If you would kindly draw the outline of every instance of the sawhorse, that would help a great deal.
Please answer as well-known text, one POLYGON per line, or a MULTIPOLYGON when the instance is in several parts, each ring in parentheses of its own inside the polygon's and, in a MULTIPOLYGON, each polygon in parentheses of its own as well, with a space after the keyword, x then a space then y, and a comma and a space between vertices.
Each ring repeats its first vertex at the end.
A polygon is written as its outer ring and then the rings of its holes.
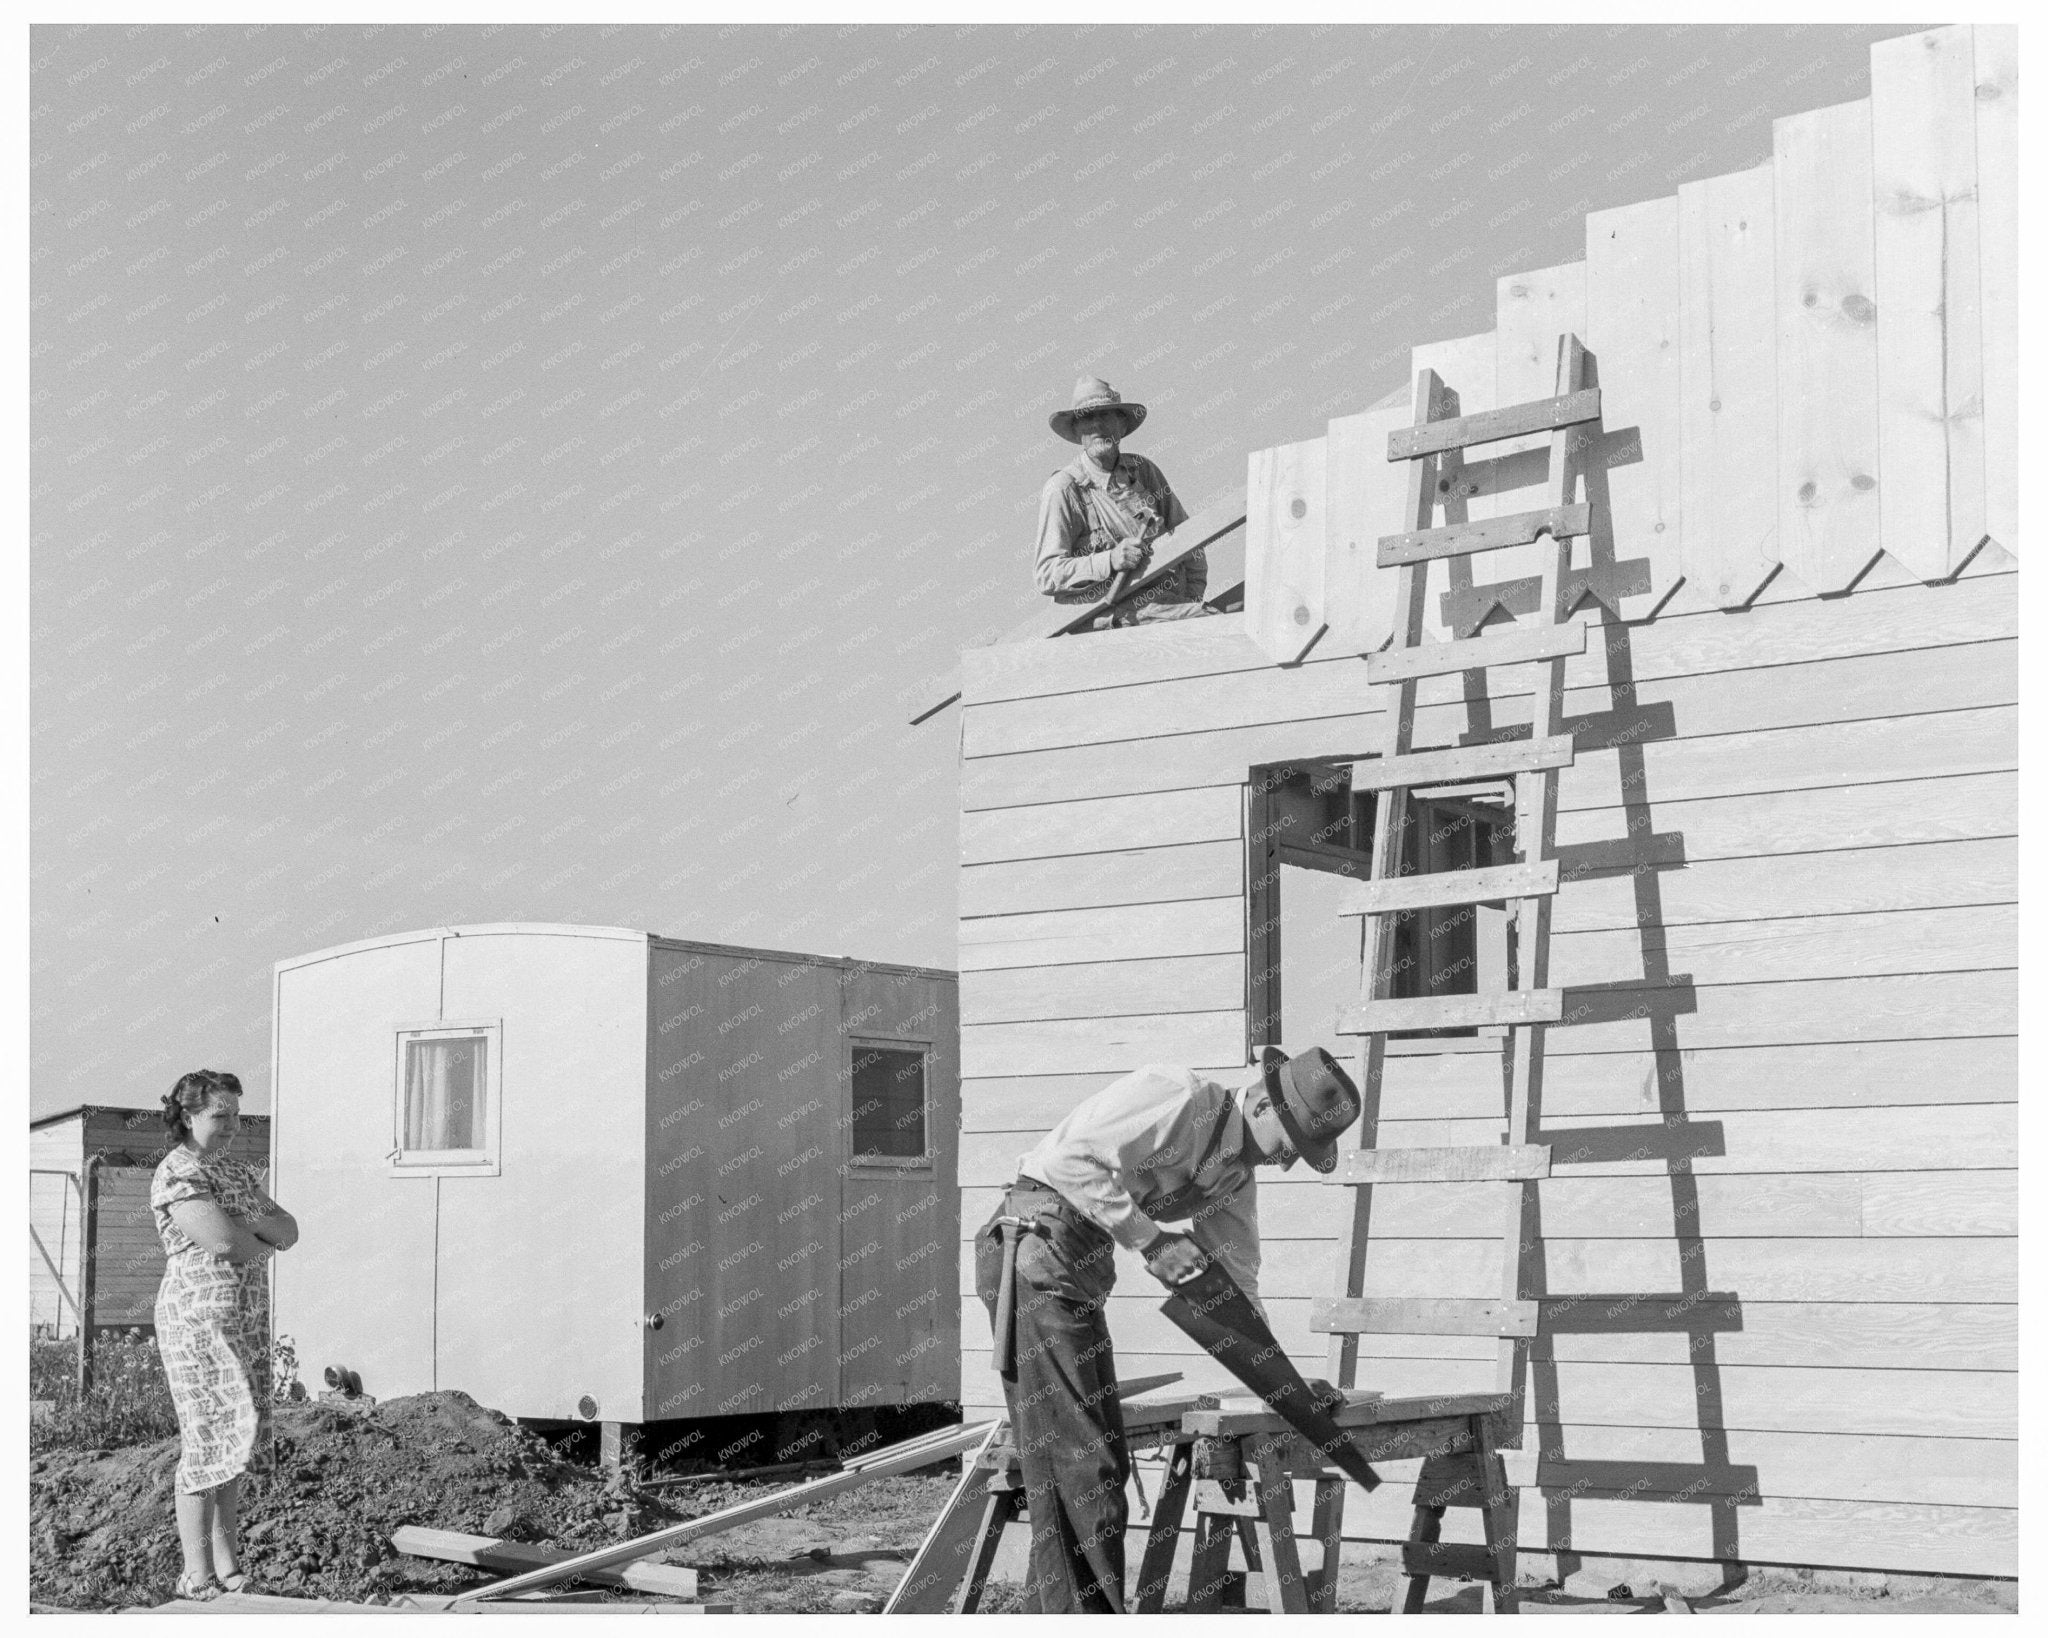
MULTIPOLYGON (((1007 1527, 1024 1516, 1025 1494, 1018 1457, 1005 1429, 971 1464, 911 1564, 883 1613, 973 1613, 979 1609, 993 1561, 1007 1527)), ((1214 1395, 1184 1393, 1149 1400, 1129 1399, 1122 1404, 1127 1442, 1165 1446, 1167 1472, 1152 1518, 1132 1609, 1155 1614, 1162 1608, 1175 1545, 1191 1487, 1193 1436, 1182 1431, 1182 1419, 1189 1410, 1216 1405, 1214 1395)))
MULTIPOLYGON (((1423 1458, 1410 1533, 1401 1550, 1408 1586, 1394 1613, 1419 1613, 1433 1576, 1481 1581, 1492 1613, 1516 1612, 1517 1503, 1495 1444, 1495 1421, 1517 1403, 1509 1394, 1469 1394, 1395 1400, 1353 1392, 1336 1417, 1371 1463, 1423 1458), (1443 1543, 1439 1539, 1444 1512, 1451 1506, 1473 1506, 1480 1510, 1484 1544, 1443 1543)), ((1232 1528, 1243 1538, 1247 1564, 1274 1566, 1266 1576, 1269 1610, 1275 1613, 1334 1612, 1344 1486, 1341 1477, 1328 1473, 1281 1419, 1255 1401, 1236 1400, 1186 1413, 1182 1426, 1209 1447, 1235 1445, 1255 1472, 1255 1497, 1232 1502, 1218 1485, 1215 1502, 1198 1495, 1196 1559, 1190 1585, 1190 1612, 1209 1610, 1225 1579, 1232 1528), (1313 1531, 1322 1542, 1323 1560, 1312 1578, 1302 1573, 1292 1523, 1292 1475, 1317 1481, 1313 1531)))

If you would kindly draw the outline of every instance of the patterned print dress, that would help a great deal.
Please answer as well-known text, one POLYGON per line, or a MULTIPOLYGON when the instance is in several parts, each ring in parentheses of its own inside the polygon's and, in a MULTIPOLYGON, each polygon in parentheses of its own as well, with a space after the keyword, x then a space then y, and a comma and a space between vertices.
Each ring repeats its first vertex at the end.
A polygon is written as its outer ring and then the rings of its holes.
POLYGON ((239 1264, 201 1248, 173 1222, 168 1208, 187 1199, 210 1201, 244 1224, 278 1209, 260 1188, 257 1168, 225 1156, 209 1159, 180 1144, 156 1167, 149 1200, 167 1261, 155 1309, 157 1339, 180 1426, 182 1448, 176 1483, 180 1493, 208 1491, 246 1472, 267 1473, 271 1465, 270 1348, 265 1261, 239 1264))

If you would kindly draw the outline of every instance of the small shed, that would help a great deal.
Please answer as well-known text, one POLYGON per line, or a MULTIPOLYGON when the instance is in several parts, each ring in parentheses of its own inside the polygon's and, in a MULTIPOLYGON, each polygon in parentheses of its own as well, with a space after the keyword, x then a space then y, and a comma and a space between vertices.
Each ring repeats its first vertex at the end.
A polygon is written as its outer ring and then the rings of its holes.
POLYGON ((620 928, 523 924, 433 928, 368 939, 280 962, 275 970, 275 1194, 299 1219, 303 1238, 274 1274, 276 1325, 311 1373, 344 1364, 378 1397, 453 1387, 520 1419, 599 1421, 622 1428, 672 1419, 946 1401, 958 1398, 958 1311, 952 1295, 958 1096, 956 977, 953 972, 683 941, 620 928))
MULTIPOLYGON (((167 1135, 158 1109, 83 1104, 30 1121, 30 1289, 32 1333, 61 1337, 76 1334, 80 1304, 90 1304, 93 1328, 153 1327, 155 1300, 165 1261, 148 1204, 151 1175, 166 1151, 167 1135), (88 1178, 86 1163, 92 1157, 99 1163, 88 1178)), ((232 1153, 259 1166, 268 1164, 269 1122, 265 1116, 245 1116, 232 1153)))

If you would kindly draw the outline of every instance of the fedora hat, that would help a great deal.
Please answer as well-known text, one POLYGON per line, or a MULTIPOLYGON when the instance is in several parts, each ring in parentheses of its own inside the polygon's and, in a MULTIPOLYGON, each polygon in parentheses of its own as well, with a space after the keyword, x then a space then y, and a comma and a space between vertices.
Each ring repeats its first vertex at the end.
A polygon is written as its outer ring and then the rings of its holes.
POLYGON ((1146 407, 1141 403, 1127 402, 1103 379, 1083 375, 1075 384, 1072 407, 1054 412, 1049 419, 1051 430, 1061 439, 1073 443, 1080 442, 1074 423, 1079 416, 1090 411, 1113 408, 1123 412, 1126 436, 1142 423, 1146 415, 1146 407))
POLYGON ((1317 1172, 1328 1173, 1336 1168, 1336 1139, 1356 1122, 1363 1106, 1355 1082, 1326 1050, 1316 1046, 1292 1057, 1276 1047, 1261 1048, 1261 1070, 1271 1109, 1289 1143, 1317 1172))

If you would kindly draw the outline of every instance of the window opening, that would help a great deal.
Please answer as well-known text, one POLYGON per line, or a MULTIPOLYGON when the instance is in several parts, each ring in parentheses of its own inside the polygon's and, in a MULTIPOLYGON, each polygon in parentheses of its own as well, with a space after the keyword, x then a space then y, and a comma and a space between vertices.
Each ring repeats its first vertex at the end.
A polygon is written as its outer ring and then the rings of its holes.
POLYGON ((858 1162, 921 1162, 928 1158, 926 1120, 926 1048, 919 1046, 855 1042, 853 1048, 851 1077, 851 1158, 858 1162))

